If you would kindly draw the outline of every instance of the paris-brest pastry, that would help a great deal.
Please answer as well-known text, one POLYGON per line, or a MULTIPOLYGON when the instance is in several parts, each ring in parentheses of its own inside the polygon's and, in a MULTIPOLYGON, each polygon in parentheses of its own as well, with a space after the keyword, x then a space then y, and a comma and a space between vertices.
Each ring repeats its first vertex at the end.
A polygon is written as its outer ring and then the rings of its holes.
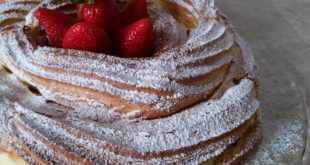
MULTIPOLYGON (((126 58, 113 54, 54 47, 50 45, 41 23, 36 16, 36 10, 44 8, 54 10, 70 15, 76 14, 76 8, 69 1, 61 0, 28 1, 16 0, 2 5, 0 9, 0 51, 0 150, 4 152, 1 157, 15 161, 23 161, 29 164, 202 164, 229 164, 235 162, 254 147, 260 136, 257 70, 251 51, 226 18, 216 8, 213 0, 147 0, 148 17, 153 21, 154 42, 150 57, 126 58)), ((125 10, 130 1, 120 0, 116 2, 121 10, 125 10)))

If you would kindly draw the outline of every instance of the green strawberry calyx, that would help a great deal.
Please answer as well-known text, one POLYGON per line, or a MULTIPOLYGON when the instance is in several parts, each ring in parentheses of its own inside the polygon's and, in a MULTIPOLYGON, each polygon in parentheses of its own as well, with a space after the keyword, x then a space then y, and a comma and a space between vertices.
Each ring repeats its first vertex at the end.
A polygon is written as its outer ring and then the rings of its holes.
POLYGON ((93 5, 95 0, 71 0, 71 2, 76 4, 81 3, 85 3, 85 2, 90 5, 91 5, 92 3, 93 5))

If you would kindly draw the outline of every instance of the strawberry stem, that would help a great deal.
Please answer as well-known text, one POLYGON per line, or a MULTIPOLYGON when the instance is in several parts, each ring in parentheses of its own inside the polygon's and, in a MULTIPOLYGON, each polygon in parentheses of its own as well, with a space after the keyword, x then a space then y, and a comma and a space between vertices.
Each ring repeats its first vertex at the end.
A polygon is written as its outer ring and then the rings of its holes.
POLYGON ((76 4, 80 3, 84 3, 85 2, 90 5, 94 4, 94 1, 96 0, 71 0, 71 2, 76 4))
POLYGON ((78 13, 82 12, 84 5, 85 4, 80 4, 78 7, 78 12, 77 10, 78 13))
POLYGON ((71 0, 72 3, 83 3, 85 1, 83 0, 71 0))
POLYGON ((95 3, 93 2, 96 0, 86 0, 87 4, 91 5, 95 3))

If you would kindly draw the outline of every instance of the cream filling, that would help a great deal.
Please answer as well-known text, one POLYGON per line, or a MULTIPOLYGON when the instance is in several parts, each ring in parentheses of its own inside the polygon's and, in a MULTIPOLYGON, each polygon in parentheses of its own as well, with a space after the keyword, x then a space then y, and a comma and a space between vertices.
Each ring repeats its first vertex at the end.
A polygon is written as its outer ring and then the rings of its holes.
POLYGON ((0 153, 0 164, 3 165, 28 165, 21 157, 16 155, 12 153, 0 153))

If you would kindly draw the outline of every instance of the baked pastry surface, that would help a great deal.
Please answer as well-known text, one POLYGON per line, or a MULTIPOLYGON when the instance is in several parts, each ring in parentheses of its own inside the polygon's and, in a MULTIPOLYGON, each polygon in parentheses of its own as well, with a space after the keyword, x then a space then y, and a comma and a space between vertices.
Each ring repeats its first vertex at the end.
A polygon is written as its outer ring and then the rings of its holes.
MULTIPOLYGON (((108 55, 74 50, 68 50, 44 46, 39 24, 32 14, 39 7, 63 10, 68 13, 73 12, 64 7, 69 4, 65 1, 46 0, 42 2, 36 1, 15 1, 0 7, 1 34, 0 43, 0 63, 4 66, 1 70, 1 94, 2 92, 0 126, 1 137, 0 146, 5 151, 14 151, 24 158, 29 164, 101 164, 105 163, 120 164, 197 164, 205 162, 212 163, 231 163, 252 148, 258 139, 260 134, 259 119, 259 109, 257 75, 252 53, 224 16, 219 13, 212 0, 198 1, 171 1, 167 0, 149 1, 149 13, 154 22, 156 40, 154 58, 126 59, 108 55)), ((122 6, 127 1, 119 1, 122 6)))

